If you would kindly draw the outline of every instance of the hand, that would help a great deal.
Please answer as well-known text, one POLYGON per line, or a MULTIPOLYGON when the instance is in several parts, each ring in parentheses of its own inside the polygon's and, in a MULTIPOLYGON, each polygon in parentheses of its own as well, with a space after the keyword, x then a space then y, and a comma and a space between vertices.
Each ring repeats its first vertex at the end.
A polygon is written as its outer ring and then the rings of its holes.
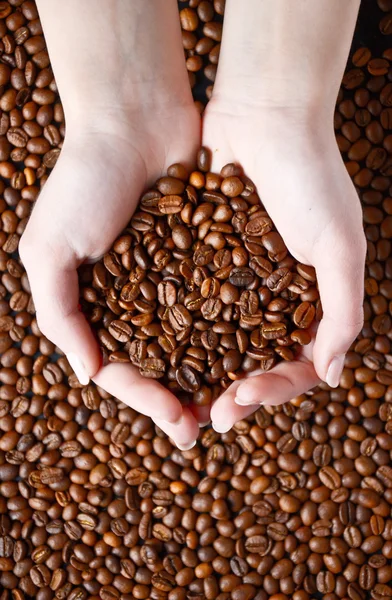
POLYGON ((184 159, 192 160, 199 144, 200 126, 199 119, 192 102, 186 106, 174 106, 170 111, 156 107, 151 114, 135 113, 131 119, 118 115, 115 123, 108 120, 104 113, 97 117, 94 126, 71 122, 68 128, 66 140, 58 162, 39 198, 20 244, 20 253, 28 274, 36 307, 38 324, 43 333, 65 352, 81 383, 87 385, 90 376, 99 385, 128 405, 149 416, 181 447, 187 447, 197 438, 198 423, 188 409, 183 410, 178 400, 155 381, 143 378, 135 367, 123 364, 111 364, 100 369, 101 357, 97 343, 84 316, 78 311, 79 295, 77 268, 85 261, 95 261, 105 253, 130 220, 143 190, 163 173, 169 165, 184 159))
POLYGON ((363 280, 366 245, 362 225, 362 213, 358 197, 340 156, 334 137, 331 114, 308 115, 305 110, 287 111, 274 108, 266 109, 248 104, 223 102, 218 99, 211 101, 206 110, 204 121, 203 144, 213 150, 213 170, 218 170, 227 162, 237 162, 256 184, 260 197, 293 256, 301 262, 315 267, 324 314, 313 344, 305 349, 299 359, 291 363, 282 363, 267 373, 250 377, 243 381, 235 382, 215 403, 211 412, 212 421, 217 431, 228 431, 236 421, 249 415, 262 403, 274 405, 283 403, 315 386, 321 379, 334 388, 338 385, 344 362, 345 354, 361 329, 363 322, 363 280))
POLYGON ((144 379, 132 365, 111 364, 102 368, 99 349, 88 323, 78 309, 79 296, 77 267, 85 261, 95 261, 107 251, 130 220, 142 191, 156 180, 173 162, 193 160, 200 141, 200 120, 193 103, 184 61, 176 0, 132 0, 85 0, 82 4, 77 0, 58 1, 50 0, 36 0, 65 113, 67 132, 63 150, 56 166, 39 198, 21 242, 21 256, 27 270, 37 311, 38 323, 44 334, 63 350, 81 383, 87 385, 90 376, 100 386, 130 406, 151 417, 182 448, 193 445, 198 433, 197 421, 188 409, 183 410, 178 400, 155 381, 144 379))

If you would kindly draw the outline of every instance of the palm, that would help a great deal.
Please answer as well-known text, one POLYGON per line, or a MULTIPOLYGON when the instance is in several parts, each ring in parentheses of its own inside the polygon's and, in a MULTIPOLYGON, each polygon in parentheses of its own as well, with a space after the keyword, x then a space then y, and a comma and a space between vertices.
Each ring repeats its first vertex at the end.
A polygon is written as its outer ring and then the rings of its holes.
POLYGON ((71 245, 79 261, 97 259, 105 252, 128 223, 135 210, 142 191, 164 172, 171 163, 185 159, 191 160, 198 145, 199 122, 192 107, 180 115, 169 115, 155 123, 151 118, 145 126, 127 132, 126 136, 95 134, 91 133, 82 140, 68 136, 63 151, 32 215, 27 232, 44 219, 51 237, 56 240, 55 247, 71 245), (169 145, 168 140, 174 140, 169 145))
POLYGON ((315 245, 322 241, 326 224, 335 226, 349 235, 348 227, 355 232, 362 221, 362 215, 355 191, 339 154, 334 137, 326 130, 314 140, 301 138, 301 133, 276 139, 273 125, 268 126, 262 118, 253 114, 225 114, 211 102, 206 111, 204 121, 204 143, 213 149, 218 148, 214 168, 218 169, 224 164, 233 160, 242 165, 247 175, 256 182, 262 201, 277 226, 287 245, 297 258, 310 263, 315 254, 315 245), (350 210, 350 220, 346 219, 350 210))

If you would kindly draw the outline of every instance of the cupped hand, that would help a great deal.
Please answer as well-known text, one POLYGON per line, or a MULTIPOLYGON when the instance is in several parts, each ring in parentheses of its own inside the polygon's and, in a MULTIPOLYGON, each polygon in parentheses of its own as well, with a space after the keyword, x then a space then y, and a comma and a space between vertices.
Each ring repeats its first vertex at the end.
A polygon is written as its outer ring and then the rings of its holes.
POLYGON ((134 366, 122 364, 110 364, 101 368, 101 354, 94 336, 83 314, 78 310, 79 292, 77 268, 85 261, 95 261, 105 253, 130 220, 143 190, 165 172, 168 166, 176 162, 193 162, 200 140, 200 120, 193 103, 183 106, 173 106, 170 110, 157 106, 155 111, 143 112, 122 118, 119 113, 114 123, 104 112, 87 125, 83 123, 67 123, 67 135, 61 155, 36 204, 20 245, 20 254, 28 274, 37 313, 37 319, 40 330, 65 353, 81 383, 86 385, 90 377, 100 386, 128 405, 149 416, 182 448, 190 447, 198 435, 198 423, 188 409, 183 409, 179 401, 156 381, 143 378, 134 366))
POLYGON ((223 102, 218 98, 211 101, 205 112, 203 130, 203 144, 211 149, 213 154, 213 170, 218 170, 229 161, 239 163, 247 174, 255 183, 262 201, 293 256, 302 263, 315 266, 323 310, 323 316, 311 345, 293 362, 280 364, 267 373, 253 375, 242 381, 233 383, 214 405, 210 413, 215 427, 219 432, 227 431, 236 421, 249 415, 262 403, 274 405, 283 403, 315 386, 321 379, 333 387, 338 385, 347 351, 363 325, 363 293, 366 244, 362 224, 362 214, 358 196, 346 170, 337 147, 332 126, 332 113, 309 114, 303 109, 286 111, 278 108, 223 102))

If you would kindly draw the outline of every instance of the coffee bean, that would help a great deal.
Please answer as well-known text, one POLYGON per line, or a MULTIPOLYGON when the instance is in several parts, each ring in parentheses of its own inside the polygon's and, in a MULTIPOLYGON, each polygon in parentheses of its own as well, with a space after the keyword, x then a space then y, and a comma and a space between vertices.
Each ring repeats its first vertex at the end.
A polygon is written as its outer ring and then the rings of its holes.
POLYGON ((358 583, 363 590, 370 590, 374 588, 376 580, 375 570, 367 564, 361 566, 358 583))
POLYGON ((130 340, 133 333, 132 329, 125 321, 115 320, 110 323, 109 332, 118 342, 125 343, 130 340))
POLYGON ((335 588, 335 578, 333 574, 329 571, 325 572, 321 571, 317 576, 316 580, 317 582, 317 587, 319 591, 323 594, 327 594, 333 592, 335 588))
POLYGON ((247 538, 245 545, 247 551, 253 553, 261 555, 259 556, 264 556, 267 554, 271 544, 270 543, 267 537, 260 535, 255 535, 247 538))
POLYGON ((390 598, 392 598, 392 587, 389 586, 384 584, 376 584, 374 588, 371 592, 371 598, 374 600, 386 600, 390 598))
POLYGON ((189 229, 183 225, 178 225, 172 229, 172 238, 176 246, 182 250, 187 250, 191 247, 193 240, 191 233, 189 229))
POLYGON ((33 567, 30 571, 30 576, 32 581, 37 588, 42 588, 46 587, 49 583, 51 578, 49 568, 44 565, 38 565, 33 567))
POLYGON ((237 287, 247 287, 253 283, 255 277, 252 269, 243 267, 236 267, 231 270, 229 278, 229 282, 233 285, 237 287))
POLYGON ((392 22, 391 24, 392 19, 390 13, 381 19, 379 26, 380 30, 383 35, 389 35, 392 31, 392 22))
POLYGON ((342 84, 345 89, 350 90, 360 86, 364 82, 365 76, 362 70, 358 68, 355 69, 352 69, 346 72, 343 78, 342 84))
POLYGON ((125 302, 131 302, 137 298, 140 292, 140 288, 138 283, 128 283, 122 288, 120 298, 125 302))
POLYGON ((273 340, 285 337, 287 332, 287 328, 285 324, 281 322, 276 323, 267 323, 263 324, 262 329, 262 336, 267 340, 273 340))
POLYGON ((169 195, 166 195, 159 199, 158 203, 158 207, 161 214, 170 215, 180 213, 183 207, 183 200, 181 196, 173 194, 169 195))
POLYGON ((223 305, 222 301, 218 298, 209 298, 202 304, 201 309, 202 316, 208 321, 212 321, 217 319, 222 310, 223 305))
POLYGON ((180 194, 185 190, 185 185, 183 181, 179 179, 173 177, 167 176, 159 179, 156 184, 157 189, 165 196, 176 195, 180 194))
MULTIPOLYGON (((197 158, 197 163, 198 167, 201 171, 206 172, 210 171, 211 162, 211 158, 210 154, 206 148, 202 148, 198 153, 197 158)), ((203 12, 203 16, 206 17, 205 11, 199 5, 198 9, 198 13, 203 12)), ((208 2, 204 3, 207 10, 210 10, 211 5, 208 2)), ((211 20, 208 18, 204 18, 201 20, 211 20)), ((209 16, 213 17, 213 11, 209 16)))
POLYGON ((185 330, 192 325, 192 318, 190 312, 183 306, 179 304, 175 304, 169 308, 169 321, 171 325, 175 331, 180 332, 185 330))
POLYGON ((361 533, 359 529, 353 526, 348 526, 344 531, 344 538, 347 543, 350 547, 351 548, 359 548, 362 542, 362 537, 361 533))
POLYGON ((249 262, 249 265, 258 276, 262 278, 268 278, 272 273, 273 268, 271 263, 265 258, 260 256, 253 256, 249 262))
POLYGON ((311 325, 315 317, 315 307, 308 302, 302 302, 297 308, 294 313, 293 318, 295 324, 301 329, 308 329, 311 325))
POLYGON ((221 190, 224 195, 232 198, 240 195, 244 189, 244 185, 240 179, 235 176, 230 176, 225 178, 224 178, 221 184, 221 190))
POLYGON ((196 371, 187 365, 182 365, 176 372, 176 378, 178 383, 183 390, 187 392, 195 392, 199 390, 201 385, 200 377, 196 371))
POLYGON ((145 212, 138 212, 131 218, 131 225, 136 231, 145 232, 152 230, 154 226, 154 220, 152 215, 145 212))
POLYGON ((145 377, 155 379, 159 379, 163 377, 166 370, 166 366, 163 360, 159 358, 146 358, 141 360, 140 367, 140 373, 145 377))
POLYGON ((357 49, 352 58, 352 61, 355 67, 362 67, 366 65, 369 61, 371 57, 371 52, 368 48, 364 47, 357 49))
POLYGON ((269 289, 273 292, 279 293, 288 287, 292 279, 292 275, 288 268, 279 268, 270 275, 267 279, 267 285, 269 289))
POLYGON ((272 222, 270 218, 266 216, 257 216, 248 222, 245 228, 245 232, 250 235, 255 236, 262 236, 266 234, 271 231, 272 227, 272 222))

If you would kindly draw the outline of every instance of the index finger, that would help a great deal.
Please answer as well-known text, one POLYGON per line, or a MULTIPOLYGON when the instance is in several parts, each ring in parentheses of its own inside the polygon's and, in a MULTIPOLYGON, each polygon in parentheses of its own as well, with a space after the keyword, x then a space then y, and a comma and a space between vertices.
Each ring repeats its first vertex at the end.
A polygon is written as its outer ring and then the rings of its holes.
POLYGON ((130 364, 126 363, 112 363, 101 368, 93 378, 95 383, 126 404, 141 413, 154 419, 158 419, 166 421, 170 423, 177 423, 181 418, 183 410, 180 402, 171 392, 166 389, 156 380, 143 377, 137 368, 130 364))

